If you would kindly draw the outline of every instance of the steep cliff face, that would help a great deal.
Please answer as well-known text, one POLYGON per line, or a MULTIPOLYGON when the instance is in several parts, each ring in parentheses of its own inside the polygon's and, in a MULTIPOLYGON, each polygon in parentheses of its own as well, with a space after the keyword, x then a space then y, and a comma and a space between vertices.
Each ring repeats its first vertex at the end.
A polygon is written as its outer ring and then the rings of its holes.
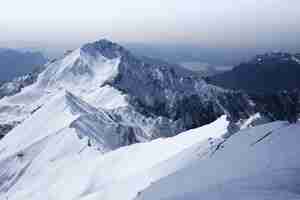
POLYGON ((130 103, 135 106, 138 111, 146 115, 153 115, 162 116, 174 120, 181 120, 186 128, 194 128, 211 122, 215 120, 221 115, 225 113, 234 121, 247 118, 254 113, 254 109, 250 99, 245 93, 227 90, 208 84, 202 79, 196 76, 189 71, 184 69, 179 66, 165 63, 153 62, 149 59, 137 58, 121 47, 116 48, 114 43, 106 42, 108 49, 111 45, 116 49, 122 49, 117 53, 111 55, 116 56, 122 55, 118 70, 117 76, 106 83, 128 94, 130 103))

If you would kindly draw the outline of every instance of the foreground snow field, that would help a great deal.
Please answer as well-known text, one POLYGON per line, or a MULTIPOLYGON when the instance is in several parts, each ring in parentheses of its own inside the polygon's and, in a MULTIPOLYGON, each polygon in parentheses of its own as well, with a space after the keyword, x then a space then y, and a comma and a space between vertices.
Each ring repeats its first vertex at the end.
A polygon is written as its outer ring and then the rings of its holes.
POLYGON ((238 132, 224 143, 222 148, 209 158, 196 161, 193 165, 179 171, 155 183, 141 193, 138 199, 150 199, 179 200, 187 199, 191 200, 202 199, 218 200, 225 199, 244 199, 248 200, 252 199, 267 200, 293 200, 300 199, 300 161, 299 156, 300 150, 299 146, 300 136, 300 123, 292 125, 285 122, 275 122, 238 132))

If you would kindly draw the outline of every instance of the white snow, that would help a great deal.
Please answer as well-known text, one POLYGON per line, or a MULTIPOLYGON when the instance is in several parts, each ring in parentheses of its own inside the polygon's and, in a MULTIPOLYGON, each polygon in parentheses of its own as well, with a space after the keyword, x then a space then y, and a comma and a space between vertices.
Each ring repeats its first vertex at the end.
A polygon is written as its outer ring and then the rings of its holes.
POLYGON ((0 199, 21 200, 59 200, 72 199, 76 200, 155 199, 220 199, 299 199, 298 185, 300 184, 299 173, 298 145, 300 128, 299 124, 291 125, 286 122, 275 122, 243 130, 225 140, 221 137, 226 134, 229 123, 224 115, 212 123, 202 127, 191 130, 170 138, 162 138, 146 143, 141 143, 123 147, 113 151, 103 154, 93 146, 89 147, 87 137, 79 138, 75 129, 68 126, 73 120, 79 120, 80 115, 97 112, 97 109, 91 106, 69 93, 61 92, 22 124, 11 131, 0 143, 0 199))
POLYGON ((64 59, 59 60, 49 65, 45 71, 39 76, 37 83, 39 87, 44 88, 64 88, 68 90, 76 89, 77 90, 79 89, 84 91, 87 90, 91 90, 95 88, 99 88, 104 82, 109 80, 117 75, 120 58, 110 59, 103 57, 99 52, 96 57, 88 54, 83 51, 80 48, 75 50, 71 53, 67 55, 64 59))
POLYGON ((221 136, 227 132, 228 121, 224 115, 214 123, 187 132, 172 138, 158 139, 148 143, 142 143, 124 147, 103 155, 93 147, 87 147, 87 141, 79 139, 74 130, 67 125, 82 112, 93 112, 89 106, 82 103, 78 105, 66 100, 66 95, 62 92, 30 118, 10 132, 0 143, 0 177, 5 178, 0 181, 0 199, 8 197, 10 200, 41 199, 63 200, 68 199, 133 199, 139 191, 147 187, 153 182, 186 166, 203 156, 207 155, 223 140, 221 136))
POLYGON ((101 87, 105 82, 110 80, 117 75, 120 58, 108 59, 104 57, 99 53, 95 56, 91 56, 83 51, 79 48, 66 55, 65 57, 48 64, 44 72, 39 75, 37 82, 32 85, 25 88, 19 93, 13 96, 5 97, 0 100, 0 124, 8 124, 16 121, 21 122, 26 119, 38 108, 47 102, 60 91, 67 90, 78 96, 97 108, 100 107, 110 109, 121 107, 128 105, 125 96, 118 90, 108 86, 101 87))
POLYGON ((264 117, 259 113, 256 113, 254 114, 247 119, 245 120, 240 120, 240 121, 236 123, 239 127, 240 131, 241 130, 257 126, 258 125, 265 124, 271 122, 270 120, 264 117))
POLYGON ((128 103, 126 99, 126 95, 121 93, 120 91, 110 86, 106 85, 106 86, 100 88, 89 94, 82 96, 82 99, 89 103, 90 104, 98 108, 113 109, 117 107, 124 107, 128 106, 128 103))
POLYGON ((290 125, 285 122, 276 122, 244 130, 239 132, 223 143, 224 147, 219 150, 212 156, 205 159, 199 160, 193 165, 177 172, 155 183, 140 194, 138 199, 162 199, 166 200, 170 199, 174 200, 185 199, 193 200, 200 199, 220 200, 223 199, 268 199, 273 200, 300 199, 299 187, 300 181, 300 163, 299 156, 300 150, 298 147, 300 136, 300 124, 290 125))

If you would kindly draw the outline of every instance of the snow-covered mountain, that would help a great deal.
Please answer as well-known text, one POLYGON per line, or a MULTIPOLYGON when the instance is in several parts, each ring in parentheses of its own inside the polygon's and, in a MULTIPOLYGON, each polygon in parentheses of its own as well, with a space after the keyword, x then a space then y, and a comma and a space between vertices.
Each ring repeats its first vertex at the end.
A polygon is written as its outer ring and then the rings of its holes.
POLYGON ((229 91, 207 84, 204 80, 194 77, 188 70, 161 62, 137 58, 128 51, 119 45, 106 40, 101 40, 96 42, 86 44, 79 48, 66 54, 61 58, 54 60, 46 65, 44 70, 34 79, 34 83, 24 88, 15 95, 5 97, 0 100, 0 125, 13 127, 13 124, 18 124, 31 116, 37 110, 61 91, 66 90, 85 101, 93 107, 107 110, 119 120, 147 131, 141 136, 135 136, 140 138, 139 142, 163 136, 171 136, 188 129, 197 127, 212 122, 226 112, 234 120, 245 119, 254 113, 252 102, 244 93, 229 91))
MULTIPOLYGON (((273 138, 276 145, 270 146, 277 151, 285 140, 278 141, 275 136, 290 130, 294 140, 298 137, 295 133, 299 130, 298 125, 290 125, 286 122, 276 122, 249 129, 250 126, 266 123, 261 113, 257 113, 256 104, 245 93, 227 90, 207 84, 204 80, 193 76, 189 71, 166 63, 147 59, 138 58, 119 45, 106 40, 102 40, 86 44, 47 64, 31 83, 13 95, 3 97, 0 101, 0 127, 7 133, 0 142, 0 199, 19 200, 51 199, 60 200, 70 199, 79 200, 148 198, 152 198, 152 187, 164 180, 169 180, 178 173, 196 173, 192 167, 200 162, 222 162, 219 155, 227 145, 241 153, 250 151, 249 158, 254 155, 250 149, 265 144, 261 151, 264 156, 269 147, 266 139, 273 138), (242 142, 235 141, 234 137, 241 138, 242 142)), ((229 151, 224 157, 225 163, 234 161, 246 163, 247 159, 237 159, 241 154, 234 154, 229 151)), ((154 196, 154 199, 177 197, 177 193, 165 188, 171 196, 154 196)), ((287 161, 281 167, 291 167, 287 161)), ((289 147, 284 152, 291 153, 289 147)), ((265 166, 264 161, 261 166, 265 166)))

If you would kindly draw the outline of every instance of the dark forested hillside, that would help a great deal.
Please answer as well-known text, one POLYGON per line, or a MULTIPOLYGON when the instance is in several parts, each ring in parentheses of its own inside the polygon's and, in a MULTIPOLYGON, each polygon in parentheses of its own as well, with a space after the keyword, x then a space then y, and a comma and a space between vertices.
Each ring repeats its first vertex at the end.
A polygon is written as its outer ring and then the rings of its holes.
POLYGON ((287 53, 267 53, 269 54, 259 55, 248 62, 240 64, 234 68, 230 71, 211 77, 207 78, 207 81, 212 84, 220 86, 225 88, 246 90, 246 92, 255 93, 271 93, 283 90, 291 90, 295 89, 300 88, 300 54, 294 54, 294 55, 287 53))

